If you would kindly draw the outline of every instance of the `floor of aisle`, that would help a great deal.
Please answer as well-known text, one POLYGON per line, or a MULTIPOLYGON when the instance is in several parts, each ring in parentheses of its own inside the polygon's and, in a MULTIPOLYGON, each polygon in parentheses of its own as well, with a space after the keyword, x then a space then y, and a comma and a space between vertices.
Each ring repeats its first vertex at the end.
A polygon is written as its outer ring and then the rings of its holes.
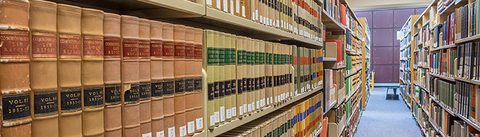
POLYGON ((420 129, 417 125, 415 120, 408 108, 400 96, 399 100, 385 100, 386 94, 386 88, 380 88, 376 87, 372 92, 371 90, 371 95, 365 110, 362 115, 354 137, 421 137, 423 136, 420 129))

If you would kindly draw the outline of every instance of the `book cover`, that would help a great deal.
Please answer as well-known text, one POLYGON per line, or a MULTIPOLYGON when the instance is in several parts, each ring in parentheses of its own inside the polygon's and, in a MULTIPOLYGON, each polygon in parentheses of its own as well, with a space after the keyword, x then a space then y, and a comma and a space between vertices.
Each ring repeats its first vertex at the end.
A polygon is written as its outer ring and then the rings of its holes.
POLYGON ((203 30, 199 28, 194 28, 194 68, 195 66, 194 75, 194 104, 195 126, 195 132, 199 132, 203 131, 204 124, 203 119, 204 111, 203 113, 204 105, 204 101, 205 97, 203 95, 203 75, 202 71, 203 63, 202 65, 203 60, 206 60, 206 58, 203 58, 203 49, 204 51, 203 44, 203 30))
POLYGON ((266 105, 269 106, 273 103, 273 90, 272 92, 273 88, 273 64, 272 47, 272 43, 270 42, 265 42, 266 62, 265 69, 265 73, 266 77, 265 80, 266 84, 265 87, 266 105))
POLYGON ((259 50, 260 48, 259 52, 260 60, 259 59, 260 64, 259 75, 259 80, 260 82, 259 87, 261 95, 260 100, 260 107, 265 107, 266 105, 266 100, 267 96, 266 91, 266 81, 265 83, 266 75, 265 70, 266 58, 265 41, 260 41, 259 50))
POLYGON ((214 84, 214 107, 214 121, 215 125, 213 126, 218 126, 220 121, 220 91, 221 85, 219 85, 220 83, 220 73, 214 73, 220 71, 220 64, 219 66, 220 61, 218 60, 220 60, 219 56, 220 56, 220 32, 214 31, 213 35, 214 35, 213 43, 212 43, 214 47, 213 49, 214 57, 214 61, 213 63, 215 72, 213 72, 215 81, 214 84))
POLYGON ((195 86, 195 76, 194 78, 195 70, 195 66, 194 62, 195 54, 195 50, 194 39, 195 31, 193 27, 185 27, 185 58, 186 56, 185 66, 185 115, 187 126, 187 135, 192 136, 195 132, 195 121, 196 119, 194 110, 195 102, 195 94, 194 90, 195 86))
POLYGON ((104 135, 104 96, 103 67, 104 52, 103 29, 104 12, 99 10, 94 9, 82 8, 81 17, 81 29, 83 45, 82 46, 81 74, 82 92, 82 122, 83 136, 99 136, 104 135))
POLYGON ((230 49, 231 45, 232 35, 230 34, 225 33, 224 36, 224 49, 223 47, 224 53, 224 61, 223 59, 224 65, 224 88, 225 102, 225 108, 224 121, 230 121, 231 117, 232 98, 231 89, 231 78, 232 80, 231 71, 232 71, 231 68, 230 57, 231 59, 230 49))
POLYGON ((218 59, 218 75, 219 81, 217 82, 219 93, 219 98, 218 103, 219 101, 219 112, 218 119, 219 124, 220 124, 224 123, 225 119, 225 111, 226 100, 225 100, 227 96, 225 94, 226 90, 225 83, 225 58, 225 34, 227 33, 219 32, 218 31, 219 35, 218 38, 215 43, 218 49, 219 58, 218 59))
POLYGON ((129 137, 132 136, 140 136, 141 133, 140 128, 140 100, 139 65, 139 19, 140 18, 126 15, 121 15, 121 26, 122 50, 121 72, 122 86, 121 92, 122 110, 122 116, 123 136, 129 137))
POLYGON ((44 1, 30 1, 29 24, 30 34, 30 44, 29 48, 30 54, 30 74, 31 98, 34 100, 28 104, 31 108, 32 124, 32 132, 35 136, 44 137, 54 137, 58 136, 58 108, 57 67, 57 37, 56 28, 57 4, 52 2, 44 1))
POLYGON ((0 33, 2 46, 0 49, 0 72, 16 72, 14 73, 0 73, 0 90, 3 94, 1 95, 2 101, 11 102, 18 100, 18 103, 2 103, 2 112, 0 121, 3 123, 1 127, 1 136, 20 136, 31 137, 31 123, 32 119, 31 114, 30 100, 33 96, 29 95, 31 94, 29 73, 29 65, 30 61, 29 50, 29 2, 27 1, 5 0, 0 6, 0 15, 5 18, 0 19, 0 25, 6 26, 0 29, 0 33), (17 110, 17 109, 26 111, 18 111, 14 113, 3 113, 12 110, 17 110), (19 43, 19 47, 14 43, 19 43), (18 52, 11 52, 13 51, 20 51, 18 52))
POLYGON ((150 64, 151 94, 150 92, 151 98, 151 129, 153 137, 162 137, 165 135, 164 126, 164 119, 163 104, 164 106, 163 95, 164 91, 163 86, 163 31, 163 23, 159 21, 151 21, 150 28, 150 34, 149 39, 150 37, 150 64))
POLYGON ((297 52, 298 47, 296 45, 292 45, 292 59, 293 73, 292 71, 293 79, 293 83, 294 89, 293 87, 294 95, 295 96, 296 96, 300 94, 299 91, 298 86, 299 88, 298 83, 298 78, 297 74, 298 64, 298 59, 297 55, 298 51, 297 52))
POLYGON ((174 99, 175 123, 175 136, 177 137, 182 136, 186 136, 187 132, 186 125, 187 121, 186 120, 185 100, 186 86, 186 64, 185 66, 186 61, 185 34, 185 26, 183 25, 173 24, 173 31, 174 53, 174 62, 173 60, 174 66, 174 99))
POLYGON ((150 39, 151 21, 146 19, 141 18, 139 21, 139 66, 140 96, 140 131, 143 136, 152 136, 152 106, 152 102, 151 85, 152 87, 151 78, 151 54, 150 56, 151 50, 151 43, 150 39))
POLYGON ((104 121, 105 137, 114 137, 122 135, 121 112, 121 99, 120 95, 121 85, 120 87, 121 79, 121 70, 120 66, 121 54, 120 22, 121 16, 117 14, 108 13, 104 13, 103 27, 104 43, 104 53, 103 74, 103 78, 105 86, 104 98, 105 102, 104 117, 104 121))
POLYGON ((235 119, 237 116, 237 93, 238 95, 237 86, 237 66, 235 66, 237 62, 237 54, 236 50, 237 36, 232 34, 231 37, 230 46, 228 47, 229 55, 229 67, 230 71, 229 75, 230 75, 229 81, 230 79, 231 99, 231 106, 230 110, 231 115, 231 119, 235 119))
POLYGON ((80 7, 62 4, 57 4, 57 21, 58 45, 58 61, 57 70, 59 93, 59 114, 60 112, 59 121, 59 136, 82 136, 82 98, 81 85, 82 87, 81 74, 82 46, 81 27, 81 14, 82 10, 80 7))
POLYGON ((215 125, 215 103, 214 99, 215 95, 215 79, 214 75, 215 71, 214 72, 215 58, 214 35, 214 31, 210 30, 204 30, 203 37, 204 41, 203 42, 203 50, 206 52, 203 52, 203 58, 205 58, 206 59, 202 61, 203 63, 202 67, 207 71, 207 78, 206 76, 207 82, 207 113, 207 128, 209 129, 213 129, 215 125))

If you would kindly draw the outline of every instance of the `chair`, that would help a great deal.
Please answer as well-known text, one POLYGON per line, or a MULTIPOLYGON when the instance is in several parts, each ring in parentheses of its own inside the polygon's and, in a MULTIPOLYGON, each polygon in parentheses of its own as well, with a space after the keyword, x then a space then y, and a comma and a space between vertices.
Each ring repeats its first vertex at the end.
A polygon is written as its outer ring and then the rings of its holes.
POLYGON ((399 97, 397 93, 397 89, 400 87, 396 86, 394 87, 388 87, 387 89, 386 96, 386 100, 399 100, 399 97), (389 90, 391 89, 393 90, 393 94, 389 94, 389 90))

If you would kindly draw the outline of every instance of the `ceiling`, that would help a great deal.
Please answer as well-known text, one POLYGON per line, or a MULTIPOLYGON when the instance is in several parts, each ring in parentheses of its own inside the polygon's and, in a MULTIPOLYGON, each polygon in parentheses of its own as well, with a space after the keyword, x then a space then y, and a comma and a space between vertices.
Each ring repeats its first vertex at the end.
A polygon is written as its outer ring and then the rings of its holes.
POLYGON ((351 9, 355 11, 372 10, 383 9, 404 8, 422 7, 426 7, 433 1, 431 0, 348 0, 349 5, 353 8, 351 9))

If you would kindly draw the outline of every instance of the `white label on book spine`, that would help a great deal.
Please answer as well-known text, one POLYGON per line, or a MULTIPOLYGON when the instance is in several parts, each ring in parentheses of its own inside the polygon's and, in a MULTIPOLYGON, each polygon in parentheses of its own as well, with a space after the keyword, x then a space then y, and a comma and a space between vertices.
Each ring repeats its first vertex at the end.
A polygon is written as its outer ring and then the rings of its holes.
POLYGON ((175 127, 171 127, 169 128, 168 129, 168 137, 175 137, 175 127))
POLYGON ((225 108, 226 107, 222 106, 220 108, 220 120, 221 122, 225 121, 225 108))
POLYGON ((215 123, 219 123, 220 122, 219 115, 220 115, 218 111, 216 112, 214 112, 215 117, 214 120, 215 118, 215 123))
POLYGON ((260 104, 259 101, 256 101, 256 108, 259 109, 260 108, 260 104))
POLYGON ((180 137, 186 136, 187 132, 186 126, 183 126, 179 128, 180 137))
POLYGON ((251 18, 254 22, 256 18, 255 17, 255 12, 253 10, 251 15, 252 17, 251 18))
POLYGON ((280 20, 281 24, 281 27, 284 28, 284 24, 283 20, 280 20))
POLYGON ((248 112, 252 111, 252 104, 248 104, 248 109, 247 107, 248 111, 248 112))
POLYGON ((211 115, 210 118, 210 126, 214 126, 215 124, 215 115, 211 115))
POLYGON ((243 115, 244 111, 243 113, 243 106, 239 106, 239 115, 243 115))
POLYGON ((229 119, 231 118, 231 109, 227 109, 226 112, 226 118, 229 119))
POLYGON ((269 23, 272 27, 273 24, 273 20, 271 19, 269 19, 269 23))
POLYGON ((156 137, 164 137, 164 131, 163 130, 159 132, 156 132, 156 137))
MULTIPOLYGON (((206 3, 207 5, 212 6, 212 0, 207 0, 206 3)), ((157 131, 157 133, 158 133, 158 132, 157 131)))
POLYGON ((234 14, 234 4, 233 0, 230 0, 230 12, 233 16, 234 14))
POLYGON ((232 107, 234 108, 231 108, 232 117, 236 116, 237 111, 236 108, 237 107, 232 107))
POLYGON ((203 118, 197 118, 196 121, 196 130, 199 130, 203 128, 203 118))
POLYGON ((187 123, 188 129, 188 134, 193 133, 194 133, 195 129, 195 121, 191 121, 187 123))
POLYGON ((276 26, 279 27, 280 25, 280 24, 279 20, 276 20, 276 26))
POLYGON ((221 0, 216 0, 216 3, 217 9, 221 9, 221 0))
POLYGON ((262 15, 258 15, 260 16, 259 22, 260 20, 260 24, 261 23, 265 22, 263 20, 263 16, 262 15))
POLYGON ((223 2, 223 11, 228 13, 228 0, 222 0, 223 2))
POLYGON ((244 108, 243 111, 245 113, 247 113, 247 104, 244 104, 243 107, 244 108))
POLYGON ((236 5, 235 9, 237 14, 240 14, 240 0, 236 0, 236 5))
POLYGON ((279 102, 278 101, 277 99, 279 99, 277 97, 279 96, 275 96, 275 103, 279 102))
POLYGON ((271 103, 269 101, 271 100, 267 97, 266 99, 266 103, 267 105, 271 103))
POLYGON ((251 107, 252 105, 252 112, 255 108, 255 102, 252 102, 251 107))
POLYGON ((270 97, 270 101, 272 102, 269 103, 273 103, 273 97, 270 97))
POLYGON ((255 16, 256 20, 260 20, 259 19, 258 15, 259 16, 258 14, 258 10, 255 10, 255 16))
POLYGON ((152 137, 152 133, 150 132, 151 133, 142 134, 142 137, 152 137))
POLYGON ((245 17, 246 17, 245 12, 245 6, 242 6, 242 16, 245 17))

